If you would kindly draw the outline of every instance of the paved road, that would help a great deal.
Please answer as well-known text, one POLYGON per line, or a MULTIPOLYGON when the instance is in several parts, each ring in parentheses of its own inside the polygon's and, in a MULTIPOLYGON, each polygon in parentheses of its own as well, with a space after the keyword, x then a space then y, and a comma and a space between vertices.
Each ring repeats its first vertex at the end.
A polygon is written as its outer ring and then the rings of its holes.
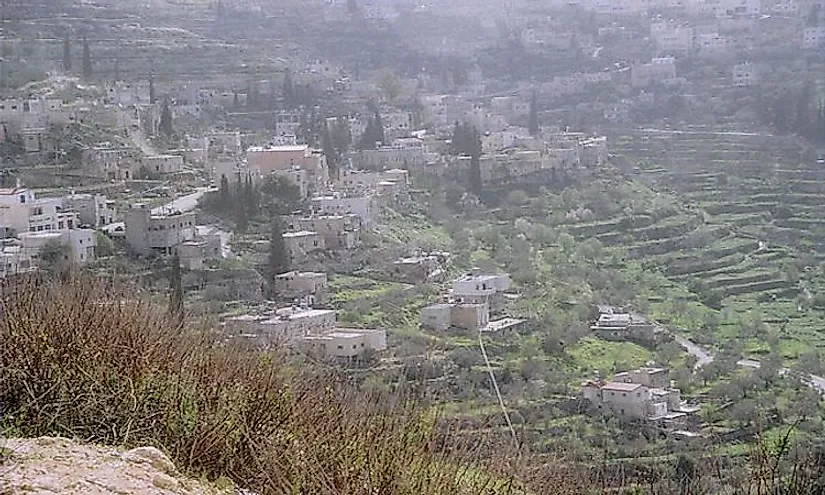
POLYGON ((185 212, 193 210, 202 196, 208 192, 217 190, 215 188, 205 187, 198 187, 195 192, 179 197, 170 202, 165 205, 158 207, 152 209, 152 214, 161 215, 159 214, 178 212, 185 212))
MULTIPOLYGON (((679 345, 687 352, 697 358, 696 369, 713 362, 713 355, 707 350, 683 336, 667 331, 665 331, 670 334, 679 345)), ((809 374, 801 377, 801 382, 810 387, 815 389, 822 394, 825 394, 825 377, 809 374)), ((737 362, 737 366, 754 369, 758 369, 762 366, 760 361, 751 359, 742 359, 737 362)), ((791 373, 790 368, 781 368, 778 373, 781 377, 791 373)))

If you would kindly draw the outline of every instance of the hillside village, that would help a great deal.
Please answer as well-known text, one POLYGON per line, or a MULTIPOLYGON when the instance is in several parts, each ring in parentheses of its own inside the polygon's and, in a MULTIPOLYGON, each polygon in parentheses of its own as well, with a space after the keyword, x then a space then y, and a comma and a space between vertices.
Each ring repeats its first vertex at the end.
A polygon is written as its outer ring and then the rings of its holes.
POLYGON ((279 1, 147 2, 147 6, 109 0, 65 2, 59 23, 47 2, 16 11, 4 70, 15 76, 0 80, 0 227, 3 234, 0 275, 8 285, 34 277, 67 277, 80 272, 143 290, 182 323, 214 325, 217 346, 237 341, 262 351, 286 349, 291 359, 330 367, 368 390, 387 393, 410 383, 465 441, 481 432, 505 440, 518 432, 535 465, 545 464, 556 448, 570 453, 570 462, 602 461, 643 471, 636 459, 669 462, 678 455, 717 450, 737 463, 755 442, 781 437, 790 424, 810 450, 825 431, 821 319, 825 310, 825 223, 821 220, 825 163, 825 6, 821 0, 618 0, 477 2, 363 0, 314 2, 312 15, 279 1), (41 34, 36 50, 23 47, 27 28, 41 34), (39 69, 26 80, 25 65, 39 69), (73 27, 70 14, 85 20, 73 27))

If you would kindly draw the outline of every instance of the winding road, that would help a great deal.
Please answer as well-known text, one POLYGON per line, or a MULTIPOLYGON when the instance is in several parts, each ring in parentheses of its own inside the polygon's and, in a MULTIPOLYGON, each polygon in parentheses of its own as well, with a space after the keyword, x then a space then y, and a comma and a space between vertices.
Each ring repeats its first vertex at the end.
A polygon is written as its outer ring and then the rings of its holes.
MULTIPOLYGON (((710 351, 702 347, 685 337, 663 328, 662 331, 672 336, 677 343, 689 354, 697 358, 696 369, 703 367, 713 361, 713 356, 710 351)), ((801 381, 807 386, 817 390, 821 394, 825 394, 825 377, 818 376, 813 374, 808 374, 801 377, 801 381)), ((737 365, 744 368, 757 369, 761 368, 761 362, 756 360, 748 359, 742 359, 737 361, 737 365)), ((784 376, 793 372, 788 368, 782 368, 777 371, 780 376, 784 376)))

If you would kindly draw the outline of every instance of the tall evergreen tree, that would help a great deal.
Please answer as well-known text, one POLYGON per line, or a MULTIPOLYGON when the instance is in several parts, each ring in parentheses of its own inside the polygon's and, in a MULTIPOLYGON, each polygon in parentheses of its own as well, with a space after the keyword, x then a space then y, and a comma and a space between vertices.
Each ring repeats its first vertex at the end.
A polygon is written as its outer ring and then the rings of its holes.
POLYGON ((222 173, 220 183, 219 195, 221 207, 225 209, 230 207, 232 202, 230 186, 229 181, 226 175, 222 173))
POLYGON ((184 319, 184 293, 179 254, 176 252, 171 260, 169 281, 170 285, 169 313, 172 320, 179 328, 182 327, 184 319))
POLYGON ((156 102, 156 92, 154 82, 154 74, 150 74, 149 81, 149 103, 151 104, 155 104, 156 102))
POLYGON ((168 137, 172 135, 173 133, 172 113, 169 104, 169 99, 165 98, 162 105, 160 123, 160 130, 162 134, 168 137))
POLYGON ((322 140, 322 151, 326 159, 329 170, 329 176, 334 179, 339 179, 339 156, 334 146, 330 131, 329 126, 325 126, 323 131, 322 140))
POLYGON ((535 91, 533 91, 531 98, 529 111, 529 115, 528 130, 530 135, 534 137, 538 135, 539 131, 538 117, 537 106, 537 100, 535 91))
POLYGON ((82 43, 83 51, 82 64, 83 62, 83 78, 89 78, 93 75, 93 70, 91 54, 89 43, 87 38, 83 37, 82 43))
POLYGON ((116 82, 121 80, 120 68, 120 64, 119 59, 115 59, 114 72, 114 81, 117 81, 116 82))
POLYGON ((287 108, 294 108, 295 104, 295 89, 294 84, 292 78, 291 71, 288 67, 284 73, 282 95, 283 96, 284 104, 287 108))
POLYGON ((72 69, 71 42, 70 37, 66 36, 63 42, 63 68, 65 72, 69 73, 72 69))
POLYGON ((273 279, 277 275, 285 272, 290 269, 290 258, 283 238, 284 228, 280 218, 276 216, 272 224, 269 254, 267 267, 269 272, 270 278, 273 279))
POLYGON ((381 117, 379 110, 376 105, 374 113, 375 129, 375 140, 380 143, 385 144, 385 135, 383 123, 381 117))

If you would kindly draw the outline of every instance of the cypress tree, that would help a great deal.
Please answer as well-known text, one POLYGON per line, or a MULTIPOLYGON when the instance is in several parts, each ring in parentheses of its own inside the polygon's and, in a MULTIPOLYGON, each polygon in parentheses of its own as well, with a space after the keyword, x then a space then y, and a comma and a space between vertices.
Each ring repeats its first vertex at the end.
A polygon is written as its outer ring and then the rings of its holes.
POLYGON ((154 74, 150 74, 149 81, 149 103, 151 104, 155 104, 156 102, 156 93, 154 83, 154 74))
POLYGON ((282 91, 283 95, 284 105, 288 108, 293 108, 295 101, 295 90, 290 69, 288 68, 284 72, 283 87, 282 91))
POLYGON ((168 137, 172 135, 173 133, 172 115, 171 110, 169 106, 169 102, 168 98, 165 98, 162 107, 161 111, 160 128, 161 133, 168 137))
POLYGON ((89 78, 92 76, 93 72, 91 54, 88 40, 85 36, 82 41, 83 49, 83 78, 89 78))
POLYGON ((537 110, 537 102, 535 90, 532 94, 531 99, 529 112, 529 116, 528 129, 530 135, 534 137, 538 135, 539 130, 537 110))
POLYGON ((385 137, 384 128, 380 113, 376 106, 374 114, 375 126, 375 141, 380 143, 385 144, 385 137))
POLYGON ((276 216, 272 224, 269 254, 268 259, 268 268, 270 276, 273 280, 276 275, 288 271, 290 267, 290 258, 286 248, 283 236, 284 230, 283 225, 279 217, 276 216))
POLYGON ((219 198, 221 206, 223 209, 230 207, 231 203, 231 192, 228 177, 224 174, 221 175, 219 194, 219 198))
POLYGON ((69 73, 72 69, 71 44, 70 37, 66 36, 63 42, 63 68, 65 72, 69 73))
POLYGON ((336 179, 338 178, 339 162, 339 158, 334 146, 333 143, 329 127, 325 126, 323 131, 322 140, 322 151, 326 158, 327 164, 329 169, 330 177, 336 179))
POLYGON ((114 74, 114 80, 118 82, 121 78, 120 71, 120 66, 119 59, 115 59, 114 74))
POLYGON ((184 314, 184 293, 182 281, 182 273, 180 265, 180 259, 177 251, 171 259, 170 274, 169 278, 170 288, 169 313, 172 320, 179 328, 183 326, 184 314))

